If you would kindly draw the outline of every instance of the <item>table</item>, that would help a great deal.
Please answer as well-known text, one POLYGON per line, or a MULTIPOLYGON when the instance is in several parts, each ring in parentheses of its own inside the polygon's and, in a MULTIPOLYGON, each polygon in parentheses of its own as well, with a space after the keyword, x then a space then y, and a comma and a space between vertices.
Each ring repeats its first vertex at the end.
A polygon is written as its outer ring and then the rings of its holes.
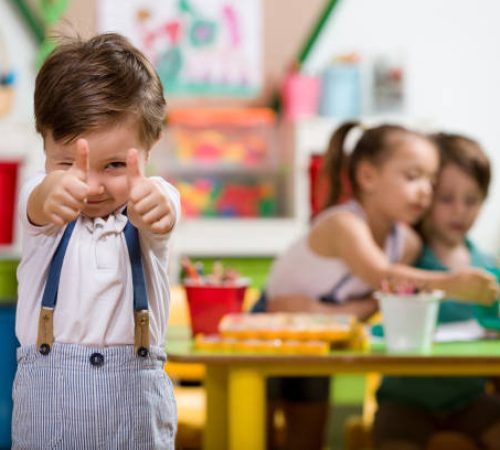
POLYGON ((207 424, 204 434, 204 450, 257 450, 265 448, 266 378, 270 376, 311 376, 376 372, 389 375, 500 375, 500 342, 493 340, 469 342, 435 344, 430 355, 402 354, 387 354, 382 344, 374 344, 370 350, 364 351, 337 350, 325 355, 291 355, 209 352, 194 349, 192 340, 178 335, 167 340, 167 351, 169 360, 174 362, 206 365, 205 387, 207 394, 207 424))

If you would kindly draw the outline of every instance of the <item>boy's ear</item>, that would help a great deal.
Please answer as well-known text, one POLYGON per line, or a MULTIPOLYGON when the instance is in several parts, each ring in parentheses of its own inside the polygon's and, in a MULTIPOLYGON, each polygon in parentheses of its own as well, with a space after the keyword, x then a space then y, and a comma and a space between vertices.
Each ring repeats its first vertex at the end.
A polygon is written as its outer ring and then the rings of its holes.
POLYGON ((362 192, 371 193, 374 191, 375 186, 375 182, 377 178, 377 168, 371 163, 365 160, 360 162, 359 162, 356 175, 357 181, 359 187, 362 192))
POLYGON ((146 156, 146 162, 150 161, 149 160, 151 150, 163 139, 164 135, 164 131, 162 130, 157 140, 147 149, 146 156))

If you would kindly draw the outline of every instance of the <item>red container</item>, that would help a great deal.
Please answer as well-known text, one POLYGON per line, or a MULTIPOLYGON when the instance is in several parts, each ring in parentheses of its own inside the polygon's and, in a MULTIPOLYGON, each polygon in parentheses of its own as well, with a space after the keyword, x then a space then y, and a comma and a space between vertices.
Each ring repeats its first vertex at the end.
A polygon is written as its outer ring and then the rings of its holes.
MULTIPOLYGON (((309 162, 309 183, 310 193, 309 197, 310 205, 311 218, 315 217, 320 212, 327 206, 328 198, 330 191, 330 180, 323 172, 323 154, 311 154, 309 162)), ((351 185, 346 171, 344 170, 340 174, 341 180, 341 194, 337 204, 343 203, 350 200, 353 195, 351 185)))
POLYGON ((317 114, 321 84, 321 78, 298 73, 288 73, 285 78, 282 88, 282 96, 284 113, 284 117, 289 120, 294 120, 305 117, 310 117, 317 114))
POLYGON ((1 198, 0 205, 0 245, 9 245, 13 243, 14 225, 14 215, 16 200, 17 183, 18 177, 19 161, 0 161, 0 194, 1 198))
POLYGON ((218 333, 218 325, 223 316, 230 313, 237 313, 242 311, 243 302, 247 285, 226 286, 184 285, 191 319, 192 334, 195 335, 200 333, 207 334, 213 334, 218 333))

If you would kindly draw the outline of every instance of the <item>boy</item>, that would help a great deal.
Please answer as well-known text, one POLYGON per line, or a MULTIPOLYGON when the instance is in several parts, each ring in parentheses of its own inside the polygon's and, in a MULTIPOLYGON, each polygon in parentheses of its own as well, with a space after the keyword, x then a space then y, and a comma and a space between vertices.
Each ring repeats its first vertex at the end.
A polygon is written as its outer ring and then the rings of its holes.
POLYGON ((18 272, 19 287, 16 332, 22 347, 18 350, 18 369, 14 384, 13 449, 77 448, 88 449, 173 449, 176 429, 176 411, 171 382, 162 370, 166 356, 163 349, 169 302, 167 271, 167 242, 179 214, 179 197, 174 188, 160 178, 145 178, 143 172, 150 150, 161 134, 165 110, 162 84, 148 60, 122 36, 110 33, 96 36, 88 40, 68 39, 52 52, 37 74, 35 90, 35 115, 37 131, 43 136, 45 155, 45 172, 28 181, 22 189, 19 208, 23 230, 23 256, 18 272))
MULTIPOLYGON (((385 377, 377 394, 379 408, 376 415, 374 432, 376 448, 383 450, 425 449, 431 434, 439 430, 450 430, 465 434, 481 448, 492 450, 500 448, 500 398, 494 394, 489 395, 484 391, 488 379, 477 377, 435 377, 431 378, 403 377, 385 377)), ((441 168, 432 206, 421 224, 421 231, 425 244, 416 266, 423 269, 440 270, 459 270, 471 266, 482 268, 498 274, 493 261, 481 253, 466 236, 478 215, 488 192, 490 177, 490 163, 477 142, 460 135, 440 134, 432 137, 441 151, 441 168)), ((472 319, 474 306, 445 300, 440 306, 438 322, 455 322, 472 319)))

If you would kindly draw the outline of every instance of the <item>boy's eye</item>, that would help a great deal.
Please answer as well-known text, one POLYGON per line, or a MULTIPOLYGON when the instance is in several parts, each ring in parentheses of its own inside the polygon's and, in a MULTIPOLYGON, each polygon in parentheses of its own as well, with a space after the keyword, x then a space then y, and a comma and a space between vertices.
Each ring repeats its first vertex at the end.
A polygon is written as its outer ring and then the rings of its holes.
POLYGON ((442 194, 436 196, 437 200, 442 203, 449 204, 453 202, 453 197, 450 195, 442 194))
POLYGON ((113 169, 117 169, 121 168, 126 167, 126 163, 121 161, 115 161, 107 164, 106 168, 113 169))
POLYGON ((412 181, 418 179, 420 176, 420 174, 416 172, 407 172, 405 175, 406 179, 410 181, 412 181))

